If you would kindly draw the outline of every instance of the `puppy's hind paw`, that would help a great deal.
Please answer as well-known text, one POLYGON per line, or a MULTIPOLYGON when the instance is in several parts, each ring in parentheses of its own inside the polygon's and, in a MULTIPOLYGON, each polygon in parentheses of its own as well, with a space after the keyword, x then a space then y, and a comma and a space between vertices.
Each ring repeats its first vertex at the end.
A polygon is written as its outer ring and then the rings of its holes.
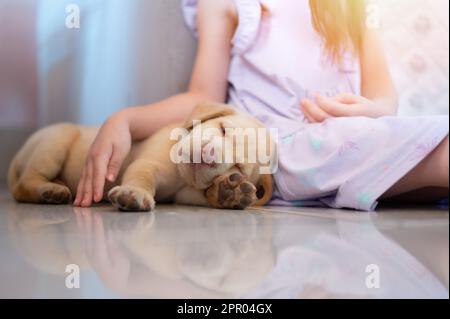
POLYGON ((115 207, 121 211, 130 212, 145 212, 152 211, 155 206, 155 202, 152 196, 146 191, 138 187, 126 186, 117 186, 108 193, 108 197, 111 202, 115 207))
POLYGON ((63 205, 68 204, 72 201, 72 196, 70 191, 68 187, 61 185, 53 183, 47 183, 40 185, 38 190, 40 198, 41 203, 46 204, 59 205, 63 205))
POLYGON ((233 209, 244 209, 251 205, 257 201, 256 188, 252 183, 248 182, 242 174, 235 173, 228 176, 224 175, 216 177, 213 184, 206 192, 207 199, 210 205, 216 208, 233 209))

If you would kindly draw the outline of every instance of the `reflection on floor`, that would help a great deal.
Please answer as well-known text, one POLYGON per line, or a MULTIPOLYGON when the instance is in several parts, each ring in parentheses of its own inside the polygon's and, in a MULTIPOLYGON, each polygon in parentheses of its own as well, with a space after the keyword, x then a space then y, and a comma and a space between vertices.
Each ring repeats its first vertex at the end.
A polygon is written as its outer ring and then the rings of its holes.
POLYGON ((360 213, 347 211, 306 208, 279 208, 275 207, 245 211, 226 211, 180 206, 158 206, 154 213, 144 214, 117 213, 105 205, 91 209, 78 209, 68 206, 46 206, 15 204, 4 192, 0 197, 0 298, 111 298, 134 297, 173 298, 374 298, 448 298, 449 266, 449 210, 427 209, 382 209, 377 213, 360 213), (80 270, 79 285, 77 289, 77 266, 80 270))

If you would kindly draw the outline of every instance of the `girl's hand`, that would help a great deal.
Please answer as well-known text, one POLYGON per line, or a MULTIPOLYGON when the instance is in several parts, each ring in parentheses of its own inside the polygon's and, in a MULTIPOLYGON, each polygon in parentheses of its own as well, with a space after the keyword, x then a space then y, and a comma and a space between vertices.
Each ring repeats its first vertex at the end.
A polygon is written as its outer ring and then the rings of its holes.
POLYGON ((301 102, 302 111, 309 122, 314 123, 322 122, 327 119, 333 117, 347 117, 356 116, 377 117, 389 115, 393 115, 393 111, 388 111, 392 108, 383 105, 381 101, 379 103, 357 95, 349 93, 343 93, 330 98, 319 95, 317 95, 315 101, 308 99, 303 99, 301 102))
POLYGON ((106 179, 110 182, 114 182, 118 175, 123 162, 130 151, 131 147, 132 139, 128 122, 125 116, 118 112, 105 122, 101 128, 94 142, 91 147, 86 160, 78 186, 76 198, 74 202, 75 206, 90 207, 93 201, 100 202, 103 197, 103 191, 106 179))

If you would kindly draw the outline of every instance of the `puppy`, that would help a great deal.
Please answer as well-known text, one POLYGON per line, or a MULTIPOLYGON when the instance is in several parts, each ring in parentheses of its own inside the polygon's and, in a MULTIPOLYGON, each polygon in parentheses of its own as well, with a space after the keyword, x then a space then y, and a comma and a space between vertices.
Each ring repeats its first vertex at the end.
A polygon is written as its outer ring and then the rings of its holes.
MULTIPOLYGON (((134 143, 118 177, 119 184, 106 184, 104 201, 108 199, 120 211, 149 211, 154 209, 156 202, 173 203, 229 209, 243 209, 252 205, 264 205, 272 197, 272 178, 270 174, 260 174, 260 168, 264 166, 268 167, 274 159, 274 143, 266 129, 265 139, 259 135, 255 143, 238 130, 232 134, 227 133, 231 128, 250 129, 265 129, 262 124, 247 114, 239 113, 233 108, 226 105, 207 102, 198 105, 184 125, 171 125, 160 130, 145 140, 134 143), (258 154, 261 148, 270 150, 270 155, 262 160, 250 160, 252 154, 258 154), (183 127, 187 133, 177 140, 172 135, 183 127), (200 139, 196 138, 196 132, 199 125, 211 134, 201 134, 200 139), (232 154, 228 161, 218 158, 218 154, 232 154), (194 159, 199 158, 198 149, 200 150, 200 161, 194 159), (238 152, 242 148, 246 152, 238 152)), ((9 169, 8 182, 10 191, 15 199, 19 202, 51 204, 68 204, 76 194, 77 186, 88 151, 99 129, 64 123, 47 127, 33 134, 14 158, 9 169)))

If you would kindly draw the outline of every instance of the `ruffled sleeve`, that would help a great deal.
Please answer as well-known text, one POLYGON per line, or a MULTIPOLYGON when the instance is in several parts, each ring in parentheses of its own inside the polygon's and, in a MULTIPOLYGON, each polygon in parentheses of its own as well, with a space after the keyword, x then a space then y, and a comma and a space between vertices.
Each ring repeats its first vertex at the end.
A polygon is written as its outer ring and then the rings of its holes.
POLYGON ((187 26, 193 33, 196 38, 198 36, 197 27, 197 8, 198 0, 182 0, 182 5, 183 15, 185 22, 187 26))
MULTIPOLYGON (((262 13, 261 6, 259 0, 233 0, 237 9, 238 17, 238 26, 232 39, 233 53, 236 54, 242 54, 253 44, 258 34, 262 13)), ((182 0, 182 4, 184 19, 186 24, 196 37, 198 36, 197 25, 197 8, 198 0, 182 0)))
POLYGON ((238 25, 232 40, 233 49, 233 53, 240 54, 244 53, 254 42, 258 34, 259 29, 261 20, 262 12, 261 6, 259 0, 234 0, 235 4, 238 14, 238 25))

